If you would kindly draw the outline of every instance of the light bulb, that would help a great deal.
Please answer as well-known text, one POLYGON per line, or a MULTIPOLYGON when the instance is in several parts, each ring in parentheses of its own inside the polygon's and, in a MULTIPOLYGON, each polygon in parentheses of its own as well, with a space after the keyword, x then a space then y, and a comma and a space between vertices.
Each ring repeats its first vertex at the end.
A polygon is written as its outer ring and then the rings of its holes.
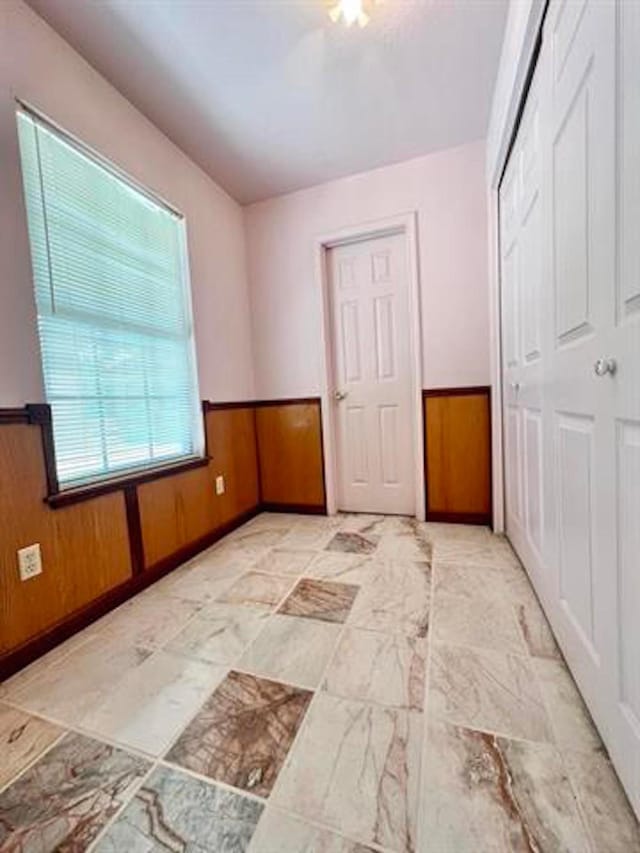
POLYGON ((336 24, 341 16, 348 27, 357 22, 361 28, 366 26, 369 21, 369 17, 365 12, 363 8, 363 0, 338 0, 337 4, 329 10, 329 15, 332 21, 336 24))

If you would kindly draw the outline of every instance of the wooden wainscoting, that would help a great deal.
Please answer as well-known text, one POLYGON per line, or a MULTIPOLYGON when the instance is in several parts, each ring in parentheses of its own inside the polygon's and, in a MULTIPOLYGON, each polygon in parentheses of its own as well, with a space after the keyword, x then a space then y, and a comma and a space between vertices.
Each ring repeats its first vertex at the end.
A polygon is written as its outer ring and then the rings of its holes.
POLYGON ((482 387, 423 390, 426 498, 426 520, 466 523, 492 524, 491 463, 491 411, 490 388, 482 387))
POLYGON ((260 501, 254 409, 251 403, 242 406, 204 403, 205 425, 209 463, 206 467, 142 484, 138 488, 138 497, 145 568, 156 571, 168 562, 181 562, 209 545, 232 525, 258 511, 260 501), (216 496, 215 481, 218 474, 224 477, 225 493, 216 496))
POLYGON ((279 509, 303 512, 325 512, 323 457, 319 398, 299 400, 203 404, 207 458, 68 491, 57 492, 50 413, 46 405, 0 410, 0 652, 0 681, 207 547, 263 509, 279 509), (42 546, 43 574, 23 583, 18 578, 16 550, 37 541, 42 546), (226 482, 224 494, 216 495, 215 480, 221 474, 226 482))
POLYGON ((145 570, 172 557, 193 543, 204 539, 215 528, 214 485, 209 465, 195 470, 145 483, 138 487, 138 497, 144 566, 145 570))
POLYGON ((267 509, 296 512, 326 513, 326 503, 321 413, 321 404, 319 398, 309 398, 304 400, 264 401, 256 405, 256 417, 262 506, 267 509))
POLYGON ((227 407, 209 404, 206 408, 205 424, 210 465, 215 487, 215 477, 222 475, 225 480, 225 494, 216 498, 215 507, 216 526, 225 525, 255 508, 261 503, 259 476, 257 436, 254 404, 227 407))
POLYGON ((74 506, 54 511, 43 502, 47 490, 40 426, 28 423, 26 416, 22 423, 0 425, 0 523, 2 530, 0 541, 0 654, 17 648, 124 582, 131 576, 131 567, 125 501, 122 492, 114 492, 74 506), (22 583, 18 574, 16 550, 36 542, 40 543, 44 573, 22 583))

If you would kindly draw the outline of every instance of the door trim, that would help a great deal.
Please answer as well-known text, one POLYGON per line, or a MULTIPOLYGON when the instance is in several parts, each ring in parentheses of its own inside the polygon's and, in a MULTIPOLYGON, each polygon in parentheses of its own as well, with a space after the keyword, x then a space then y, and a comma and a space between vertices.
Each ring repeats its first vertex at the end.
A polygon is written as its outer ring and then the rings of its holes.
POLYGON ((337 451, 335 410, 330 397, 333 373, 332 336, 327 263, 327 251, 337 246, 397 234, 404 235, 407 260, 410 323, 409 330, 412 372, 411 381, 414 402, 412 415, 413 425, 413 453, 415 477, 415 517, 419 520, 424 520, 425 497, 423 472, 424 468, 424 456, 422 440, 422 348, 420 294, 416 211, 410 211, 382 219, 349 226, 318 236, 314 242, 314 268, 315 286, 320 296, 321 316, 321 339, 320 354, 322 374, 321 388, 323 439, 325 462, 327 509, 329 515, 337 513, 337 451))

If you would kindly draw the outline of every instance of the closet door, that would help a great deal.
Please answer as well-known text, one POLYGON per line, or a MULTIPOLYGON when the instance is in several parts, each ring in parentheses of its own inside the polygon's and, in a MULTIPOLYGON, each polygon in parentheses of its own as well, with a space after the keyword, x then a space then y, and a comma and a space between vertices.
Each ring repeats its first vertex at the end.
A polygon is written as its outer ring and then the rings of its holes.
POLYGON ((504 422, 506 466, 507 528, 530 556, 529 563, 538 566, 542 558, 544 535, 543 510, 543 358, 542 317, 545 302, 544 283, 543 230, 545 197, 543 192, 544 152, 541 144, 544 118, 541 94, 545 81, 543 64, 539 64, 533 78, 518 135, 504 178, 501 190, 501 236, 504 422))
POLYGON ((613 0, 567 0, 551 3, 544 29, 550 78, 549 176, 550 210, 550 277, 552 309, 548 316, 545 396, 549 402, 544 484, 547 507, 546 526, 548 549, 545 555, 551 572, 552 620, 571 669, 605 738, 615 730, 612 698, 610 633, 617 621, 613 559, 616 549, 616 512, 611 473, 614 469, 613 403, 614 375, 597 376, 593 367, 599 359, 608 356, 615 309, 616 277, 615 248, 616 197, 615 142, 615 105, 616 9, 613 0))
POLYGON ((600 381, 611 395, 612 417, 609 438, 614 448, 601 475, 607 485, 606 492, 615 507, 618 541, 607 571, 616 597, 609 605, 611 662, 618 736, 612 754, 637 813, 640 814, 640 82, 640 2, 621 2, 619 6, 618 29, 619 46, 618 65, 619 88, 617 101, 618 209, 618 280, 612 299, 607 345, 602 354, 614 359, 617 367, 615 376, 605 375, 600 381))
POLYGON ((640 4, 599 0, 552 0, 545 20, 542 49, 516 141, 501 187, 501 233, 505 456, 508 533, 532 579, 568 661, 637 812, 640 808, 640 236, 640 86, 640 4))

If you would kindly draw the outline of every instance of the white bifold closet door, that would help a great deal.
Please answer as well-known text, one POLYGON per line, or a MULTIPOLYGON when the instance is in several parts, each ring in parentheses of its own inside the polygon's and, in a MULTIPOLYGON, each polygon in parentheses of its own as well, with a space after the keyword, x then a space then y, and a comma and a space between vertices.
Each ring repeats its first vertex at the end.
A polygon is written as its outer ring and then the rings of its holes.
POLYGON ((507 533, 522 558, 635 809, 640 815, 640 3, 609 0, 559 0, 550 3, 544 24, 542 45, 517 136, 500 188, 500 222, 505 460, 507 533))

